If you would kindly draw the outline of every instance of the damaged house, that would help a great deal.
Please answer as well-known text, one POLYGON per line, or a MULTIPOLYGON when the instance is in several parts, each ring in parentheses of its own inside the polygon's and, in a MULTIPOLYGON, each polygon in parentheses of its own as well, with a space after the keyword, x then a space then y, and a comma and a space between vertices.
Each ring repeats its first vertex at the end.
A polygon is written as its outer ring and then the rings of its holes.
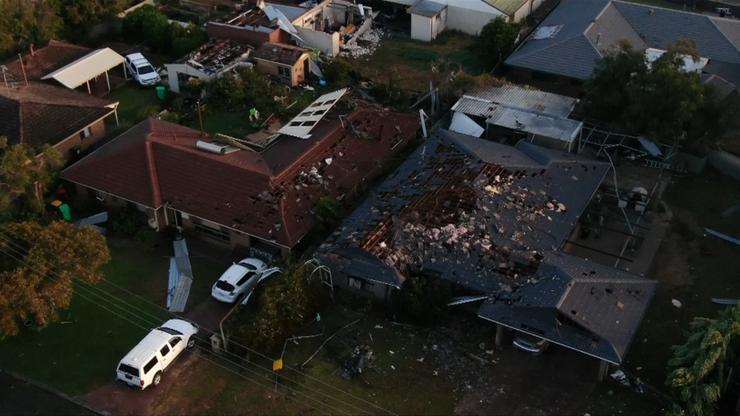
POLYGON ((371 28, 373 19, 376 14, 369 7, 343 0, 324 0, 319 2, 306 1, 259 2, 257 7, 244 11, 238 9, 231 15, 221 20, 208 22, 207 31, 211 37, 219 39, 228 39, 258 47, 267 42, 293 44, 305 48, 319 51, 328 56, 333 57, 338 55, 342 46, 354 44, 359 37, 371 28))
POLYGON ((99 198, 112 207, 130 205, 147 214, 150 226, 160 230, 168 226, 177 226, 192 231, 207 240, 231 246, 249 246, 255 255, 272 256, 285 254, 303 239, 316 223, 312 210, 322 197, 333 197, 350 204, 390 164, 394 157, 415 138, 419 123, 414 115, 398 113, 344 97, 346 90, 340 90, 320 97, 297 117, 286 124, 273 139, 258 146, 243 140, 209 140, 196 130, 154 119, 145 120, 63 171, 60 177, 75 184, 79 194, 99 198))
POLYGON ((252 66, 247 61, 250 55, 251 49, 248 45, 228 40, 216 40, 201 46, 176 62, 165 65, 170 90, 177 93, 192 79, 208 81, 232 69, 242 66, 252 66))
POLYGON ((478 305, 476 315, 497 325, 497 343, 506 328, 540 338, 613 364, 622 362, 654 292, 656 282, 565 253, 562 248, 573 232, 580 217, 609 171, 608 163, 545 148, 523 141, 511 146, 444 130, 438 131, 366 200, 318 250, 317 257, 332 270, 334 284, 363 295, 388 300, 412 276, 430 279, 441 279, 454 285, 464 296, 450 299, 450 304, 478 305))
POLYGON ((525 88, 511 83, 495 86, 478 88, 463 95, 452 107, 453 117, 449 130, 477 137, 496 138, 507 138, 514 143, 522 139, 544 146, 562 150, 571 151, 582 130, 583 122, 569 118, 577 103, 578 99, 530 88, 525 88))

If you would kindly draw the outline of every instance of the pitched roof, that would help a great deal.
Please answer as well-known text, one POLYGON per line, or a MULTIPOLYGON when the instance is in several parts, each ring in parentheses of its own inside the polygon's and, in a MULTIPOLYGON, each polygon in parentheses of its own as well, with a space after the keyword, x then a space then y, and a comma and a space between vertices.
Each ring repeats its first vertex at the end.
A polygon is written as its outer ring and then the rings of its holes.
POLYGON ((46 144, 53 145, 114 111, 115 102, 55 86, 35 82, 31 82, 28 86, 24 85, 10 88, 0 88, 0 134, 8 137, 10 143, 23 143, 36 148, 46 144))
POLYGON ((256 59, 260 59, 264 60, 292 66, 300 59, 302 55, 308 52, 306 49, 291 45, 266 42, 254 51, 253 56, 256 59))
POLYGON ((700 55, 709 59, 734 65, 740 65, 740 21, 682 11, 626 2, 619 0, 562 0, 526 41, 521 44, 505 61, 509 65, 580 79, 588 79, 603 55, 619 41, 625 39, 639 50, 650 48, 666 49, 679 39, 688 38, 694 40, 700 55), (551 36, 537 36, 538 30, 549 27, 561 27, 551 36))
MULTIPOLYGON (((51 40, 47 46, 41 48, 35 49, 33 54, 29 53, 23 56, 24 69, 29 80, 39 80, 44 76, 92 52, 92 49, 85 47, 55 40, 51 40)), ((15 57, 3 63, 8 68, 7 75, 10 82, 24 82, 22 69, 19 60, 15 57)))
POLYGON ((508 16, 513 16, 520 8, 526 4, 530 0, 484 0, 484 1, 502 12, 508 16))
POLYGON ((562 246, 610 168, 607 163, 522 142, 513 147, 439 129, 370 197, 345 220, 338 231, 320 247, 318 256, 336 272, 399 287, 407 273, 414 272, 440 277, 472 292, 487 295, 488 299, 477 314, 482 317, 553 341, 612 362, 621 362, 653 293, 655 282, 563 253, 562 246))
POLYGON ((358 138, 336 118, 322 120, 310 141, 283 136, 261 153, 245 150, 223 155, 210 153, 196 148, 200 133, 186 127, 152 119, 144 121, 62 172, 62 178, 157 209, 166 202, 175 209, 289 247, 300 241, 315 223, 311 210, 322 196, 356 195, 357 189, 380 172, 384 162, 414 137, 418 124, 413 115, 395 113, 376 108, 362 108, 345 118, 344 124, 351 123, 357 131, 365 132, 368 138, 358 138))
POLYGON ((124 58, 120 55, 111 49, 106 47, 91 52, 69 63, 58 69, 43 76, 42 80, 53 79, 68 88, 73 89, 117 66, 124 64, 124 58))

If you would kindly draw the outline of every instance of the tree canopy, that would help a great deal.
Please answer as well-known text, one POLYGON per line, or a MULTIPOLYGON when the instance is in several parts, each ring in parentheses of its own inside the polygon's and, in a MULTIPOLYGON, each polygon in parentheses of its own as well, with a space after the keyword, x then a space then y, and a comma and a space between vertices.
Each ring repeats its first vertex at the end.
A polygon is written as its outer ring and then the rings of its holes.
POLYGON ((37 157, 37 153, 29 147, 22 144, 8 145, 5 137, 0 136, 0 219, 12 217, 18 209, 30 208, 33 213, 40 214, 43 209, 43 204, 38 195, 42 195, 54 179, 55 169, 61 165, 61 156, 57 150, 48 147, 43 150, 43 157, 37 157))
POLYGON ((123 20, 122 33, 125 38, 146 43, 153 51, 177 57, 184 55, 207 41, 208 37, 204 30, 194 25, 183 27, 178 24, 170 22, 166 15, 158 11, 153 6, 144 6, 128 14, 123 20))
POLYGON ((493 69, 513 48, 518 36, 520 28, 519 24, 506 22, 503 17, 497 17, 485 25, 482 29, 477 40, 476 49, 480 55, 488 70, 493 69))
POLYGON ((53 38, 66 38, 72 40, 80 40, 90 25, 119 12, 127 2, 122 0, 0 0, 0 57, 7 56, 27 48, 30 44, 43 45, 53 38))
POLYGON ((606 55, 595 72, 585 85, 585 94, 580 106, 580 111, 585 117, 633 134, 644 134, 652 138, 671 143, 688 139, 692 141, 713 141, 719 139, 735 119, 729 116, 726 103, 721 104, 711 88, 703 84, 698 73, 684 71, 684 58, 698 56, 693 43, 689 41, 679 41, 652 63, 648 62, 643 52, 633 49, 628 42, 623 42, 613 51, 606 55))
POLYGON ((740 334, 740 306, 733 306, 722 310, 716 319, 696 318, 691 322, 689 336, 684 344, 672 347, 673 356, 668 363, 669 374, 666 383, 675 393, 678 404, 670 411, 671 415, 707 416, 715 414, 716 405, 729 383, 732 372, 731 362, 734 357, 733 343, 740 334))
POLYGON ((97 283, 103 278, 101 267, 110 260, 110 255, 104 236, 90 228, 79 228, 62 221, 56 221, 47 225, 31 222, 12 223, 2 227, 3 237, 0 241, 0 258, 4 258, 0 265, 0 338, 17 334, 22 323, 30 321, 39 326, 44 326, 57 319, 59 309, 66 309, 71 303, 73 291, 73 278, 90 283, 97 283))

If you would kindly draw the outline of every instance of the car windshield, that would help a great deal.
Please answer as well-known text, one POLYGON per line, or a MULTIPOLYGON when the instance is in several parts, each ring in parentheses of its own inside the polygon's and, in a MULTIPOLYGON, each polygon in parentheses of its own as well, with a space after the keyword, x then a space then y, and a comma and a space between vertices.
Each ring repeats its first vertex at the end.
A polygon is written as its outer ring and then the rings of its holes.
POLYGON ((171 335, 183 335, 181 332, 171 328, 163 327, 156 328, 163 332, 167 333, 171 335))
POLYGON ((148 74, 154 72, 154 69, 149 65, 145 65, 137 68, 139 74, 148 74))
POLYGON ((119 371, 123 372, 136 377, 139 377, 139 373, 138 369, 128 365, 124 364, 120 364, 119 367, 119 371))
POLYGON ((231 284, 225 281, 221 280, 220 280, 216 282, 216 287, 227 292, 229 292, 233 291, 235 287, 231 284))
POLYGON ((243 262, 239 262, 239 266, 240 265, 250 270, 256 270, 257 268, 253 265, 249 263, 242 261, 243 262))

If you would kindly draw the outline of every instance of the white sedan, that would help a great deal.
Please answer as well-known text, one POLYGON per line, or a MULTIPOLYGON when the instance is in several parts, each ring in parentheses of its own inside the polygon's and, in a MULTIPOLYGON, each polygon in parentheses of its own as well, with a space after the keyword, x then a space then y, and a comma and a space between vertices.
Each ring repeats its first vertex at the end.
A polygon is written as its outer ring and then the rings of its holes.
POLYGON ((261 260, 254 258, 246 258, 238 262, 232 264, 215 283, 212 287, 212 296, 219 301, 227 303, 233 303, 244 296, 250 296, 257 283, 262 280, 262 274, 267 269, 267 265, 261 260))

